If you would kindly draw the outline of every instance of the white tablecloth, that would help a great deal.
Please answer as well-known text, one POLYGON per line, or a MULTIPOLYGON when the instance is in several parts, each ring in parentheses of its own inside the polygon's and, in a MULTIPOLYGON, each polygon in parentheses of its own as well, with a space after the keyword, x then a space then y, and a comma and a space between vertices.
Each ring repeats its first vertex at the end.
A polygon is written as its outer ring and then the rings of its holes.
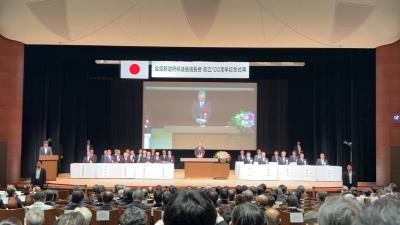
POLYGON ((170 163, 164 164, 151 164, 147 163, 143 164, 130 163, 124 164, 97 163, 96 163, 74 163, 70 165, 71 178, 95 178, 99 179, 110 178, 118 178, 122 179, 126 178, 137 179, 174 179, 174 164, 170 163))
POLYGON ((236 162, 235 168, 235 172, 239 179, 246 180, 277 180, 312 181, 342 181, 342 167, 338 166, 317 166, 309 165, 305 166, 289 165, 278 165, 270 163, 266 165, 244 164, 241 162, 236 162))

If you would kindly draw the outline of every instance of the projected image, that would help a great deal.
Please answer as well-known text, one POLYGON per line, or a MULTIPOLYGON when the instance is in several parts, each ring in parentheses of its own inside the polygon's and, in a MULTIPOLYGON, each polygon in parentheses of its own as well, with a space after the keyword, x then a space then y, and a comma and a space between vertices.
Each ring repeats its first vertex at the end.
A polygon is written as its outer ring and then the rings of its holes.
POLYGON ((143 148, 170 149, 192 149, 201 141, 206 149, 252 149, 256 148, 256 138, 257 86, 255 83, 231 83, 209 82, 144 82, 143 93, 143 148))

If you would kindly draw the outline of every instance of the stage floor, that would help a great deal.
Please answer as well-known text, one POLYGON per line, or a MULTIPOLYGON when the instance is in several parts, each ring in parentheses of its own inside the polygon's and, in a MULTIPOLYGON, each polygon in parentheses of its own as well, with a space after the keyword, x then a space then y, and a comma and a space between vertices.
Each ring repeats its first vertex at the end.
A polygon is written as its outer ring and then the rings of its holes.
POLYGON ((296 188, 299 185, 303 185, 307 189, 311 189, 314 187, 341 187, 343 182, 325 182, 303 181, 261 181, 239 180, 236 176, 233 169, 230 171, 230 175, 228 179, 184 179, 184 169, 175 169, 175 178, 171 180, 163 180, 141 179, 71 179, 69 174, 59 174, 56 181, 49 181, 49 184, 53 183, 56 184, 79 185, 86 185, 90 188, 96 184, 104 185, 108 188, 112 188, 117 184, 121 184, 129 186, 152 186, 161 185, 163 186, 174 185, 178 187, 185 187, 189 186, 196 187, 208 187, 225 186, 234 187, 238 185, 256 186, 264 182, 269 187, 277 187, 282 184, 284 184, 290 189, 296 188))

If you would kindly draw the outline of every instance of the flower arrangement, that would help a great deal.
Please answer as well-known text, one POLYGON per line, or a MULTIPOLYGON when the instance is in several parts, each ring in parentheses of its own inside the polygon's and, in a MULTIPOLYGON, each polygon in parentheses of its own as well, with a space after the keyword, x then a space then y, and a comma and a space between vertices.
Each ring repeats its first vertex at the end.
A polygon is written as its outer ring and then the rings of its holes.
POLYGON ((233 126, 241 130, 252 128, 255 124, 255 115, 253 112, 249 111, 243 111, 243 110, 235 114, 230 118, 229 123, 233 126))
POLYGON ((216 152, 213 158, 215 158, 219 160, 219 162, 223 163, 228 162, 230 162, 231 158, 230 154, 225 151, 220 151, 216 152))

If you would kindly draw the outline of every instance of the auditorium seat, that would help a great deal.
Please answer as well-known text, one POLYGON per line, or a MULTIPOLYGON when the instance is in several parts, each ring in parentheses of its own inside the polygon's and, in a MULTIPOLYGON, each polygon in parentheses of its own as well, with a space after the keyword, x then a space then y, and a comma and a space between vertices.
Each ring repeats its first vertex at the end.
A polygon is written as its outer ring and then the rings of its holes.
POLYGON ((146 209, 148 210, 145 210, 147 218, 147 224, 145 225, 150 225, 155 223, 152 223, 151 209, 146 209))
POLYGON ((56 219, 56 209, 52 208, 54 209, 50 209, 44 210, 45 221, 43 225, 53 225, 56 219))
POLYGON ((7 218, 14 217, 18 219, 22 222, 24 221, 25 213, 25 208, 21 208, 17 209, 0 209, 0 221, 7 218))
POLYGON ((58 199, 63 200, 67 200, 69 195, 69 191, 67 190, 58 190, 58 199))
POLYGON ((281 225, 305 225, 305 223, 290 223, 290 213, 286 211, 280 211, 281 223, 281 225))
POLYGON ((153 212, 153 224, 154 224, 158 221, 162 219, 163 215, 163 211, 159 209, 155 209, 153 212))
POLYGON ((63 214, 64 214, 65 210, 64 208, 57 208, 56 207, 55 212, 56 217, 58 217, 63 214))
POLYGON ((90 210, 92 213, 91 225, 117 225, 120 223, 118 222, 119 216, 119 211, 120 210, 116 209, 109 211, 110 214, 109 219, 108 221, 97 221, 97 210, 93 209, 90 209, 90 210))

